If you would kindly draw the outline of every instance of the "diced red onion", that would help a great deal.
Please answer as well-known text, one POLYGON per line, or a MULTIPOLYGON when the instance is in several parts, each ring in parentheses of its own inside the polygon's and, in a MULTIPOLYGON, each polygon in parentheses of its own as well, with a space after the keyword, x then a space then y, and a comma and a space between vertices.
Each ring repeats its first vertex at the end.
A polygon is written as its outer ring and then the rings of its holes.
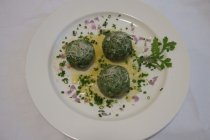
POLYGON ((75 98, 75 101, 78 103, 80 103, 80 99, 79 98, 75 98))
POLYGON ((89 102, 89 101, 86 97, 84 100, 85 103, 89 102))
POLYGON ((146 52, 150 49, 148 48, 146 48, 145 47, 144 52, 146 52))
POLYGON ((92 24, 91 27, 91 29, 95 30, 96 29, 96 25, 94 24, 92 24))
POLYGON ((90 23, 94 23, 94 20, 90 20, 89 24, 90 23))
POLYGON ((69 92, 68 90, 67 93, 69 94, 73 93, 76 89, 75 85, 71 85, 70 88, 69 92))
POLYGON ((59 71, 63 71, 63 68, 61 67, 59 67, 59 71))
POLYGON ((145 40, 145 38, 143 37, 139 37, 139 40, 145 40))
POLYGON ((76 88, 76 86, 75 85, 71 85, 71 87, 70 88, 75 90, 76 88))
POLYGON ((85 24, 89 24, 89 20, 85 20, 85 24))
POLYGON ((137 37, 135 36, 137 35, 131 35, 131 36, 133 39, 136 44, 138 41, 137 37))
POLYGON ((65 58, 66 57, 65 54, 60 54, 60 58, 65 58))
POLYGON ((66 92, 69 94, 73 93, 72 92, 71 88, 69 91, 66 92))
POLYGON ((71 68, 71 65, 69 64, 67 64, 67 68, 71 68))
POLYGON ((139 101, 139 97, 135 95, 133 97, 132 95, 132 99, 136 102, 139 101))
POLYGON ((97 17, 95 17, 94 20, 99 21, 99 18, 97 17))
POLYGON ((147 42, 151 42, 151 39, 146 39, 147 42))
POLYGON ((154 85, 157 80, 158 76, 153 77, 150 81, 149 79, 149 84, 152 85, 154 85))
POLYGON ((77 98, 77 94, 76 93, 71 96, 73 98, 77 98))

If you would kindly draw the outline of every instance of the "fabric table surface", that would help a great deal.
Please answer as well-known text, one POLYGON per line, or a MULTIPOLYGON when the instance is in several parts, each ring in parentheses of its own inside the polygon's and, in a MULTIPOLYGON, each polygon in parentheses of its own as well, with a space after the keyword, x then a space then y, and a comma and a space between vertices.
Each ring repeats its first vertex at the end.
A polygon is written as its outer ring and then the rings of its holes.
MULTIPOLYGON (((27 51, 31 40, 34 34, 43 21, 60 6, 69 1, 67 0, 1 0, 0 3, 0 140, 72 140, 60 132, 50 125, 41 115, 34 105, 27 89, 25 74, 25 67, 27 51)), ((148 139, 153 140, 210 140, 210 73, 210 0, 151 0, 143 1, 160 11, 163 15, 167 17, 176 28, 185 43, 190 55, 190 75, 191 73, 190 88, 187 97, 181 109, 172 122, 161 131, 148 139)))

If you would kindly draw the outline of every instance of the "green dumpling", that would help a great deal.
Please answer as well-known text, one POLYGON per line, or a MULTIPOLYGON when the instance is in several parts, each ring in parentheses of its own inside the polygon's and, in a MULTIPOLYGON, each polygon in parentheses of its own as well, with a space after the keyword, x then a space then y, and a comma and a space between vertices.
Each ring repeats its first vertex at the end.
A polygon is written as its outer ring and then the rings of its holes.
POLYGON ((93 60, 95 56, 95 51, 91 43, 83 39, 79 39, 71 42, 66 46, 66 55, 68 63, 73 67, 80 69, 84 69, 88 68, 93 61, 93 60))
POLYGON ((98 74, 97 83, 99 88, 102 93, 103 94, 108 97, 113 98, 118 98, 122 97, 128 93, 130 88, 130 80, 128 72, 124 67, 115 65, 108 65, 107 67, 102 70, 101 71, 99 75, 98 74))
POLYGON ((127 33, 120 31, 114 31, 105 35, 105 39, 103 41, 102 45, 103 51, 106 57, 111 60, 114 61, 118 61, 125 60, 127 56, 131 53, 132 49, 132 45, 131 38, 127 33))

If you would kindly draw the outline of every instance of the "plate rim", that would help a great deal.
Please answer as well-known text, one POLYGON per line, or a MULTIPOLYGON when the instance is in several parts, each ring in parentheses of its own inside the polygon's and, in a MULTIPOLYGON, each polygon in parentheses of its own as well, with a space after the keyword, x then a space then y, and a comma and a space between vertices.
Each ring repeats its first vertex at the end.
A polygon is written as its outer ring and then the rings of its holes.
MULTIPOLYGON (((180 46, 179 50, 182 49, 181 55, 185 59, 179 62, 183 63, 185 68, 181 75, 184 73, 185 79, 185 83, 181 88, 183 92, 183 95, 179 94, 180 98, 173 95, 173 97, 178 103, 170 108, 174 110, 170 112, 164 112, 163 116, 165 120, 161 118, 160 122, 158 123, 147 116, 143 115, 132 116, 132 120, 126 118, 127 124, 124 120, 120 120, 116 122, 111 121, 112 125, 109 121, 108 123, 101 122, 94 120, 98 125, 93 125, 91 120, 88 118, 85 119, 90 120, 85 125, 91 125, 99 129, 101 125, 104 127, 109 127, 115 125, 114 127, 118 128, 125 125, 128 127, 132 127, 132 125, 127 123, 130 122, 134 123, 138 122, 145 125, 140 119, 145 118, 144 122, 151 122, 151 126, 141 129, 143 133, 141 133, 137 136, 132 136, 136 139, 143 139, 149 137, 153 135, 166 126, 175 116, 179 110, 187 94, 189 86, 189 57, 186 49, 180 37, 174 28, 169 21, 158 12, 149 6, 138 0, 124 1, 116 0, 112 1, 112 6, 108 7, 101 7, 90 10, 92 8, 84 9, 88 4, 90 8, 92 3, 97 3, 100 7, 98 0, 92 0, 88 2, 80 0, 72 2, 74 1, 70 1, 60 8, 50 16, 45 21, 39 28, 35 34, 31 42, 30 46, 28 50, 26 66, 26 76, 27 86, 30 94, 36 106, 44 118, 53 126, 57 129, 65 134, 70 137, 76 139, 75 137, 82 139, 91 139, 86 131, 83 136, 79 135, 76 131, 70 129, 64 124, 68 125, 71 124, 75 126, 77 125, 76 121, 80 121, 85 118, 76 114, 70 114, 74 117, 76 117, 75 122, 65 123, 66 117, 62 116, 55 115, 55 110, 49 110, 49 104, 46 104, 46 99, 41 99, 40 96, 39 89, 45 88, 44 85, 49 86, 50 81, 44 76, 49 76, 48 72, 48 68, 36 68, 37 72, 32 66, 38 66, 41 61, 41 57, 36 60, 33 59, 36 58, 36 52, 39 52, 41 50, 36 50, 40 43, 41 42, 36 42, 41 39, 43 44, 48 44, 49 46, 50 41, 42 40, 47 38, 49 34, 43 33, 43 29, 52 29, 53 35, 49 36, 51 40, 55 39, 56 33, 58 31, 63 31, 59 29, 61 29, 69 22, 61 17, 60 14, 67 12, 69 7, 75 10, 74 6, 75 7, 81 6, 80 3, 84 3, 83 7, 84 11, 77 13, 71 17, 73 21, 82 16, 95 12, 103 12, 103 10, 113 12, 124 13, 138 19, 140 15, 135 14, 134 10, 128 10, 128 5, 131 6, 136 7, 135 3, 138 3, 140 8, 142 8, 141 11, 146 11, 148 15, 153 14, 159 18, 158 24, 163 23, 165 28, 163 31, 157 31, 152 29, 159 37, 163 37, 165 33, 170 33, 168 38, 172 38, 179 42, 180 46), (41 78, 33 73, 39 73, 46 78, 41 80, 45 83, 43 84, 37 83, 41 78), (50 21, 54 21, 54 20, 59 23, 60 26, 58 26, 54 23, 49 25, 50 21), (116 7, 120 1, 123 10, 116 7), (59 122, 59 118, 64 120, 60 121, 59 122), (56 21, 57 20, 61 20, 63 21, 56 21), (166 30, 170 29, 170 31, 166 30), (39 95, 38 97, 37 92, 39 95)), ((72 113, 69 108, 65 107, 63 103, 59 102, 60 99, 56 100, 59 97, 51 95, 51 99, 50 104, 55 106, 56 112, 63 112, 72 113), (63 107, 62 111, 58 111, 59 107, 63 107)), ((40 54, 44 59, 43 64, 50 58, 45 54, 49 55, 50 51, 45 47, 40 54)), ((141 15, 140 19, 144 18, 145 19, 143 23, 147 25, 150 29, 152 27, 145 23, 151 21, 155 19, 141 15)), ((162 100, 167 103, 167 98, 169 98, 171 94, 161 94, 162 100)), ((170 78, 177 78, 169 74, 174 72, 174 68, 169 70, 168 74, 170 78)), ((151 109, 146 112, 152 115, 151 109)), ((100 1, 100 4, 104 4, 106 2, 100 1)), ((106 135, 99 133, 103 136, 107 139, 106 135)), ((107 137, 110 139, 117 139, 113 137, 107 137)), ((164 85, 166 86, 173 89, 170 85, 164 85)), ((154 105, 159 105, 156 101, 154 105)), ((172 58, 176 55, 171 54, 172 58)), ((160 109, 162 108, 155 107, 153 108, 160 109)), ((173 79, 170 83, 174 83, 173 79)), ((93 130, 88 132, 93 133, 93 130)), ((177 66, 181 65, 175 63, 177 66)), ((80 126, 84 126, 81 123, 80 126)), ((129 135, 129 137, 133 135, 129 135)), ((158 114, 160 116, 162 115, 158 114)))

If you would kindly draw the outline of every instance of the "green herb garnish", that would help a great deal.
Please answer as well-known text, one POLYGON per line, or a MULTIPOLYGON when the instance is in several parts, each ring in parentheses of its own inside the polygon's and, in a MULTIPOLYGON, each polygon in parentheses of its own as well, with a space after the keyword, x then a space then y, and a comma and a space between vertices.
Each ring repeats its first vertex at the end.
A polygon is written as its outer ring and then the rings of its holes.
POLYGON ((112 26, 115 30, 116 28, 116 24, 113 24, 112 26))
POLYGON ((102 105, 103 103, 103 98, 99 96, 96 94, 95 93, 94 99, 94 103, 97 105, 102 105))
POLYGON ((101 25, 105 27, 109 24, 108 23, 107 20, 101 25))
POLYGON ((95 69, 94 67, 94 71, 98 71, 100 69, 96 67, 95 69))
POLYGON ((66 61, 63 61, 59 63, 59 66, 64 67, 66 63, 66 61))
POLYGON ((68 78, 64 78, 64 79, 61 80, 66 84, 68 84, 68 78))
POLYGON ((97 46, 97 41, 93 40, 91 40, 90 43, 94 45, 95 43, 97 46))
POLYGON ((94 106, 94 104, 93 103, 89 103, 90 106, 94 106))
POLYGON ((72 32, 73 36, 76 36, 77 32, 75 31, 72 32))
POLYGON ((165 54, 166 52, 173 51, 175 48, 176 44, 177 43, 173 41, 169 42, 167 37, 164 37, 162 42, 163 43, 159 42, 158 38, 155 37, 153 40, 152 45, 151 43, 152 47, 151 50, 152 54, 148 56, 141 56, 136 58, 140 68, 142 65, 142 64, 151 69, 151 70, 154 69, 164 70, 162 69, 172 67, 171 59, 166 57, 165 54))
POLYGON ((65 73, 65 71, 63 69, 59 74, 58 72, 58 76, 63 77, 64 77, 65 73))
POLYGON ((150 74, 146 73, 140 73, 142 74, 138 76, 144 78, 142 77, 146 77, 150 74))
MULTIPOLYGON (((86 86, 91 85, 89 84, 94 83, 96 82, 92 77, 91 75, 80 75, 78 79, 79 83, 79 87, 77 88, 81 89, 85 86, 86 86)), ((90 94, 92 94, 92 90, 90 88, 90 86, 89 86, 89 90, 90 94)))
POLYGON ((60 58, 62 56, 60 54, 56 56, 56 58, 60 58))
POLYGON ((107 100, 106 101, 106 106, 110 108, 111 108, 111 107, 114 102, 114 100, 113 99, 109 99, 107 100))

